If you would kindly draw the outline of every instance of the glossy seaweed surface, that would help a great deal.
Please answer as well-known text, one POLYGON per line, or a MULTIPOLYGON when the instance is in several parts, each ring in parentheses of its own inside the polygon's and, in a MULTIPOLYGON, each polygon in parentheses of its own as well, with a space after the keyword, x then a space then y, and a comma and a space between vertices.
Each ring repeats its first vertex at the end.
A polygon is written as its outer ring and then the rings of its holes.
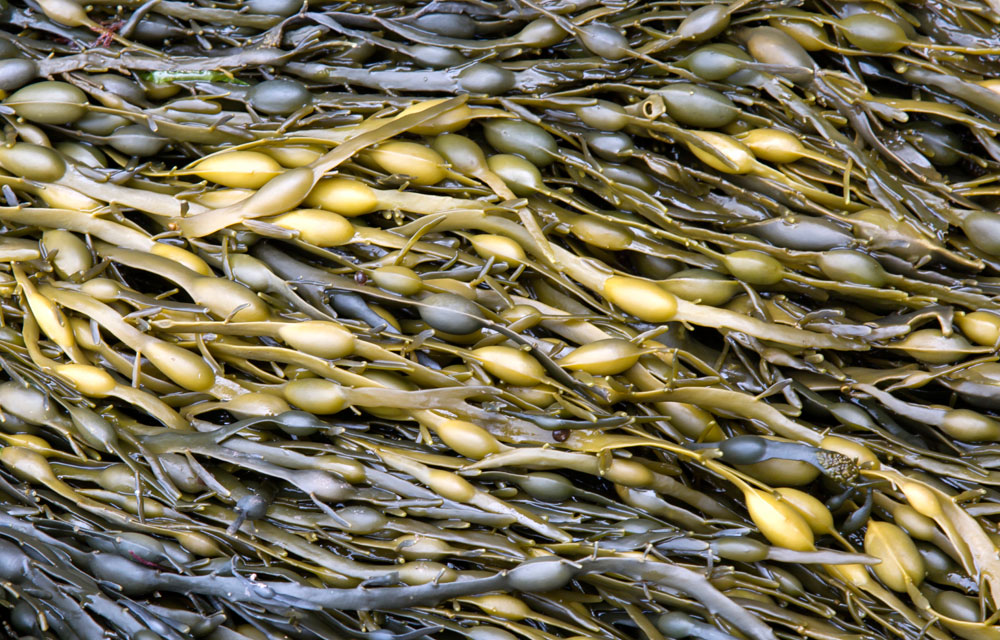
POLYGON ((431 1, 0 0, 0 585, 0 636, 70 640, 451 639, 493 640, 632 639, 1000 640, 1000 213, 1000 4, 995 0, 861 1, 431 1))

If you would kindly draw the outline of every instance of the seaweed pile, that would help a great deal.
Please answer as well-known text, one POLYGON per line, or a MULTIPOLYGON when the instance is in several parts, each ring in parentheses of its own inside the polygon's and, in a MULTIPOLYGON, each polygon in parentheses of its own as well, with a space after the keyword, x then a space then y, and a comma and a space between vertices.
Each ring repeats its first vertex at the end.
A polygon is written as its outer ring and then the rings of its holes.
POLYGON ((996 0, 735 2, 366 1, 0 0, 0 223, 0 580, 0 628, 13 638, 246 640, 292 638, 532 640, 649 638, 866 640, 904 638, 1000 639, 1000 362, 1000 4, 996 0))

